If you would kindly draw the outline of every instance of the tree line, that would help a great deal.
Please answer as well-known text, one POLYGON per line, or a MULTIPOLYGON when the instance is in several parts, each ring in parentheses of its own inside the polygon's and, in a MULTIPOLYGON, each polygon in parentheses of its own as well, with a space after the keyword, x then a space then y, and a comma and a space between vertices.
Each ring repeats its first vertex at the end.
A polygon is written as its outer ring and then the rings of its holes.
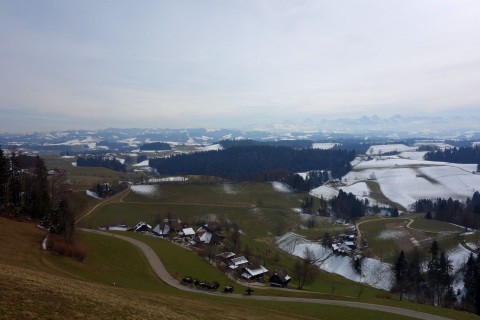
POLYGON ((268 141, 261 141, 249 139, 235 140, 227 139, 219 141, 219 144, 225 149, 236 147, 264 146, 281 147, 286 147, 300 149, 306 149, 311 148, 313 144, 311 140, 302 139, 300 140, 290 140, 268 141))
POLYGON ((168 143, 162 142, 153 142, 151 143, 146 143, 140 146, 140 150, 145 151, 147 150, 152 151, 166 150, 170 150, 172 149, 170 145, 168 143))
POLYGON ((17 217, 16 218, 24 216, 37 220, 53 234, 62 235, 66 241, 72 241, 75 219, 72 203, 75 203, 75 197, 67 185, 66 180, 63 174, 57 172, 53 175, 49 176, 47 168, 43 159, 39 156, 30 156, 19 154, 17 147, 10 147, 10 153, 6 154, 0 146, 0 214, 17 217))
POLYGON ((425 270, 422 265, 423 260, 418 250, 414 250, 407 256, 402 249, 392 269, 395 276, 395 281, 391 291, 400 295, 401 300, 405 295, 417 302, 430 304, 445 307, 453 307, 480 314, 480 256, 475 257, 471 252, 468 260, 463 269, 463 278, 465 285, 463 292, 459 291, 455 292, 453 288, 453 281, 455 276, 450 258, 445 251, 441 250, 437 242, 433 240, 429 252, 429 256, 425 270))
POLYGON ((150 166, 155 168, 160 174, 181 175, 204 175, 217 176, 235 181, 280 181, 284 180, 296 172, 302 172, 314 170, 326 170, 330 172, 332 177, 340 177, 351 170, 350 161, 354 159, 355 151, 335 150, 303 149, 294 149, 286 147, 258 146, 245 146, 243 147, 232 147, 224 150, 175 155, 171 157, 150 159, 150 166))
POLYGON ((480 193, 477 191, 469 198, 464 203, 458 200, 438 198, 434 200, 428 199, 418 199, 413 205, 414 210, 417 212, 426 212, 429 219, 434 219, 461 225, 470 228, 480 228, 480 193))
POLYGON ((441 150, 440 149, 433 151, 428 152, 424 155, 425 160, 434 161, 449 162, 454 163, 473 164, 477 164, 477 171, 479 171, 480 163, 480 149, 479 145, 474 147, 463 147, 441 150))
POLYGON ((82 167, 104 167, 115 171, 126 172, 126 165, 117 160, 116 157, 104 156, 79 156, 77 159, 77 166, 82 167))

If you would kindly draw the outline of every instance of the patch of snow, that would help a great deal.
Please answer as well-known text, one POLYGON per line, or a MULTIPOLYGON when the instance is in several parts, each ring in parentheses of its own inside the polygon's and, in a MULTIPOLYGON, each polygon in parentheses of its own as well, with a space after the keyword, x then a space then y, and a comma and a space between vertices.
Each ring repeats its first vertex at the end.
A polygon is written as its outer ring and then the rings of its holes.
POLYGON ((404 230, 383 230, 377 237, 377 239, 382 240, 392 240, 400 238, 405 236, 408 235, 404 230))
POLYGON ((71 156, 63 155, 65 156, 61 156, 61 158, 66 159, 70 159, 75 158, 75 156, 71 156))
POLYGON ((47 250, 47 244, 48 238, 48 234, 47 234, 42 242, 42 248, 43 250, 47 250))
POLYGON ((312 146, 313 149, 317 149, 328 150, 333 148, 337 145, 341 145, 338 143, 313 143, 312 146))
POLYGON ((471 242, 467 242, 469 243, 465 243, 466 246, 470 248, 470 249, 475 251, 479 250, 480 247, 475 243, 471 242))
POLYGON ((463 266, 467 261, 469 257, 471 252, 459 244, 454 248, 448 251, 447 254, 452 263, 452 266, 453 272, 456 272, 462 268, 463 266))
POLYGON ((109 225, 108 230, 113 231, 127 231, 128 229, 128 227, 118 226, 110 226, 109 225))
POLYGON ((273 187, 277 192, 286 193, 291 193, 292 191, 290 187, 286 184, 281 182, 273 181, 275 182, 271 182, 271 183, 273 187))
POLYGON ((339 191, 334 188, 330 187, 326 185, 323 185, 321 186, 311 190, 309 194, 316 197, 320 198, 322 197, 326 200, 333 198, 337 196, 338 196, 339 191))
POLYGON ((133 185, 131 188, 132 191, 139 194, 146 196, 151 197, 155 196, 157 193, 157 186, 153 185, 133 185))
POLYGON ((89 190, 86 190, 86 195, 93 198, 97 199, 101 199, 96 193, 89 190))
POLYGON ((77 166, 77 162, 72 162, 71 165, 75 167, 77 166))
POLYGON ((212 145, 205 146, 203 147, 197 148, 198 151, 212 151, 223 150, 223 147, 219 144, 214 144, 212 145))
POLYGON ((183 182, 188 181, 188 177, 178 176, 173 176, 171 177, 155 178, 151 178, 147 181, 149 181, 149 183, 168 182, 183 182))
POLYGON ((399 157, 407 159, 416 160, 424 160, 424 157, 427 152, 428 151, 405 151, 400 153, 399 157))
POLYGON ((238 194, 238 190, 236 190, 232 184, 230 184, 226 183, 222 185, 224 193, 233 195, 238 194))
POLYGON ((305 180, 307 177, 309 173, 309 171, 305 172, 300 172, 295 174, 297 174, 303 178, 305 180))
POLYGON ((139 163, 132 165, 135 167, 142 167, 149 166, 149 160, 147 160, 149 159, 145 160, 139 163))
POLYGON ((122 164, 122 165, 125 164, 125 159, 120 158, 116 158, 116 160, 122 164))

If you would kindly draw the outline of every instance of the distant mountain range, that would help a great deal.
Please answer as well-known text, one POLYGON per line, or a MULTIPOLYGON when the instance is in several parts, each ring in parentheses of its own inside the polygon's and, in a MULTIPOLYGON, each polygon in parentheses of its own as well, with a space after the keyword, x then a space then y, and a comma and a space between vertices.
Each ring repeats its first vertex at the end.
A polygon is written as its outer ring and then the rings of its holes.
POLYGON ((389 118, 381 118, 377 116, 353 118, 333 119, 334 120, 321 119, 317 121, 310 119, 300 122, 286 121, 281 123, 252 125, 241 129, 217 129, 195 128, 169 129, 129 128, 128 129, 112 128, 97 130, 76 130, 26 133, 22 134, 0 134, 0 144, 4 149, 9 145, 17 145, 27 148, 35 148, 52 149, 56 146, 78 146, 84 148, 90 148, 115 143, 135 147, 147 142, 161 141, 177 144, 196 144, 209 145, 225 139, 281 140, 286 139, 306 139, 316 141, 332 141, 351 138, 362 139, 394 140, 411 138, 440 139, 480 140, 480 119, 474 118, 466 118, 458 116, 448 118, 440 117, 408 117, 397 115, 389 118))

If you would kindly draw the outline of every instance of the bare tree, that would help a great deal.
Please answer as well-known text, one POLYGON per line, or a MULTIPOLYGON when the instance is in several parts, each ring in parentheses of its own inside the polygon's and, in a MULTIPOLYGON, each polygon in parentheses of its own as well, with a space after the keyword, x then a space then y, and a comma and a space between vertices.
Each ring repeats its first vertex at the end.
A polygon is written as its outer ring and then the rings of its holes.
POLYGON ((298 289, 301 290, 305 284, 312 283, 317 277, 319 272, 318 268, 315 264, 316 260, 313 251, 307 247, 304 252, 303 259, 300 258, 296 260, 293 269, 293 274, 296 279, 297 277, 298 285, 298 289))

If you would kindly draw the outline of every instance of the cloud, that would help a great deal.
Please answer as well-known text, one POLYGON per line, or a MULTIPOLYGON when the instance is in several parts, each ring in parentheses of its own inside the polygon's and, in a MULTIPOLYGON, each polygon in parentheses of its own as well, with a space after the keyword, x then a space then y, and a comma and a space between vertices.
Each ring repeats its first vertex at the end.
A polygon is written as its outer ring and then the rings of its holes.
POLYGON ((372 114, 392 115, 398 113, 443 112, 480 104, 480 64, 480 40, 478 36, 480 7, 477 1, 428 1, 403 3, 370 1, 325 2, 317 1, 168 2, 148 1, 140 5, 127 1, 104 2, 90 1, 60 3, 47 1, 40 3, 7 2, 0 14, 0 69, 0 111, 8 109, 10 118, 15 122, 13 110, 17 110, 20 118, 29 113, 59 114, 65 119, 74 118, 88 126, 92 123, 141 125, 146 122, 163 126, 219 123, 223 126, 237 126, 239 121, 256 123, 274 118, 299 118, 307 114, 315 117, 372 114))

